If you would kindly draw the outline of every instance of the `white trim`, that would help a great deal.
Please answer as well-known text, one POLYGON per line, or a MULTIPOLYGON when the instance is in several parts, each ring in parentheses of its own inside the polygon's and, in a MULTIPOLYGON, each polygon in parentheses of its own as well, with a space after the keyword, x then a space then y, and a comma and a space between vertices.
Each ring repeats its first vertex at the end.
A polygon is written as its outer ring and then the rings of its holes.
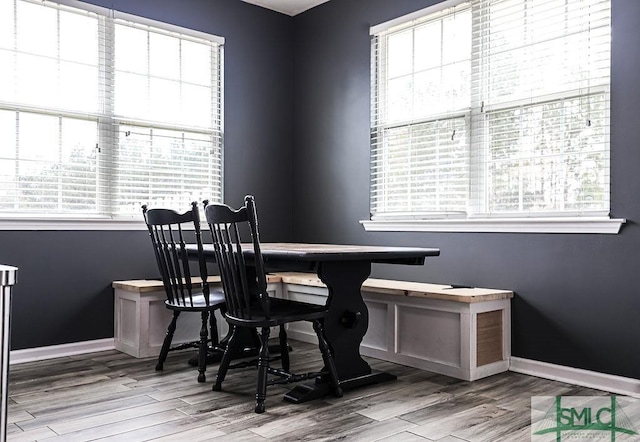
POLYGON ((510 366, 509 370, 514 372, 591 388, 609 392, 619 394, 640 398, 640 380, 636 379, 559 365, 517 357, 511 357, 510 366))
MULTIPOLYGON (((80 0, 51 0, 49 1, 45 1, 44 3, 57 4, 59 5, 86 11, 110 17, 112 9, 87 3, 80 0)), ((38 3, 42 4, 43 2, 42 0, 26 0, 32 3, 38 3)))
POLYGON ((614 219, 606 217, 575 217, 561 218, 556 218, 498 219, 453 219, 431 220, 360 220, 366 231, 375 231, 428 232, 484 232, 507 233, 587 233, 618 234, 626 219, 614 219))
POLYGON ((282 0, 278 1, 274 0, 243 0, 244 2, 285 14, 290 16, 294 16, 317 6, 328 1, 329 0, 307 0, 303 1, 299 0, 282 0))
POLYGON ((114 338, 106 338, 97 340, 77 342, 73 343, 48 346, 18 350, 14 350, 10 352, 10 365, 43 360, 69 356, 111 350, 115 350, 114 338))
MULTIPOLYGON (((77 0, 48 0, 47 3, 51 3, 69 7, 94 13, 107 17, 153 27, 167 31, 177 33, 199 39, 204 40, 223 45, 225 41, 224 37, 195 30, 156 20, 150 19, 144 17, 122 12, 114 9, 93 5, 77 0)), ((42 1, 34 0, 27 0, 36 3, 42 3, 42 1)))
POLYGON ((131 220, 119 221, 121 220, 100 220, 96 219, 92 220, 88 219, 84 220, 72 219, 0 219, 0 231, 80 231, 105 231, 114 230, 123 231, 146 230, 147 228, 141 218, 139 221, 131 220))
MULTIPOLYGON (((132 231, 147 230, 147 227, 143 220, 141 215, 139 220, 87 219, 58 219, 54 218, 48 219, 44 218, 32 219, 0 219, 0 231, 132 231)), ((193 224, 183 226, 183 230, 195 230, 193 224)), ((201 230, 205 230, 209 228, 205 221, 201 221, 201 230)))
MULTIPOLYGON (((513 372, 600 390, 640 398, 640 380, 636 379, 570 367, 511 356, 508 370, 513 372)), ((76 355, 111 350, 115 350, 113 337, 96 340, 10 351, 10 365, 76 355)), ((294 332, 296 339, 307 342, 309 338, 294 332)))
POLYGON ((152 27, 166 31, 175 33, 219 44, 224 46, 225 41, 224 37, 195 30, 143 17, 114 10, 113 15, 113 20, 120 20, 134 24, 142 25, 152 27))
POLYGON ((404 25, 411 26, 410 22, 417 20, 425 16, 439 11, 449 7, 453 7, 470 0, 446 0, 436 4, 394 19, 370 27, 370 35, 378 35, 398 25, 404 25))

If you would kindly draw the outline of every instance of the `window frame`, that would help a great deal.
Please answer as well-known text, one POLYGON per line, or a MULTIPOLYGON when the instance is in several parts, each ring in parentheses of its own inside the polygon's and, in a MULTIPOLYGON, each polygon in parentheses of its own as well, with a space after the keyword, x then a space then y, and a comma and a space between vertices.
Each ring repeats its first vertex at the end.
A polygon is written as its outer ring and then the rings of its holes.
MULTIPOLYGON (((450 232, 566 233, 618 233, 626 220, 622 218, 610 218, 611 197, 608 202, 609 210, 582 212, 564 212, 538 213, 488 214, 485 209, 487 188, 485 183, 486 177, 473 165, 485 160, 482 151, 471 146, 469 160, 469 205, 479 212, 458 214, 453 212, 428 214, 406 213, 395 216, 389 213, 377 217, 371 213, 368 219, 359 221, 367 231, 450 232)), ((380 96, 380 91, 387 86, 382 85, 376 53, 376 39, 384 38, 381 34, 393 28, 403 29, 413 29, 412 22, 434 15, 443 10, 466 3, 473 3, 473 0, 446 0, 434 5, 371 27, 370 34, 372 39, 371 50, 371 135, 372 139, 371 154, 373 155, 374 126, 379 134, 387 126, 379 124, 376 120, 379 111, 373 108, 380 96)), ((488 124, 475 117, 484 109, 484 103, 475 103, 476 94, 472 94, 467 115, 467 136, 478 137, 478 126, 488 124)), ((513 102, 496 104, 487 110, 494 111, 512 106, 513 102)), ((478 54, 472 54, 472 62, 480 63, 478 54)), ((373 204, 373 187, 369 191, 370 204, 373 204)), ((598 89, 592 88, 587 95, 598 93, 598 89)), ((371 169, 373 186, 374 169, 372 156, 371 169)), ((484 132, 488 128, 482 127, 479 132, 484 132)), ((609 181, 609 195, 612 189, 609 181)))
MULTIPOLYGON (((221 199, 224 194, 224 38, 219 36, 174 25, 75 0, 46 0, 51 3, 59 5, 63 9, 67 7, 99 15, 99 21, 107 20, 105 30, 111 42, 111 47, 115 47, 115 24, 122 21, 159 29, 170 34, 175 33, 198 40, 206 40, 218 45, 219 55, 218 64, 213 67, 218 73, 219 85, 215 91, 218 97, 219 116, 213 115, 220 122, 210 130, 196 127, 183 127, 179 124, 159 123, 155 126, 144 121, 135 121, 116 115, 113 109, 93 114, 80 111, 56 110, 47 111, 45 107, 22 105, 6 109, 19 112, 35 111, 39 114, 91 121, 97 123, 97 141, 102 147, 106 138, 111 138, 109 155, 113 155, 118 146, 118 130, 105 134, 105 127, 130 123, 141 124, 145 127, 162 129, 167 128, 174 130, 208 134, 219 139, 220 181, 215 188, 220 190, 221 199)), ((90 214, 50 214, 46 215, 22 213, 12 213, 0 214, 0 231, 49 230, 93 231, 116 230, 147 230, 141 217, 117 217, 115 212, 90 214)), ((99 186, 111 180, 116 169, 110 168, 97 173, 99 177, 99 186)), ((115 74, 115 65, 106 70, 103 59, 105 52, 100 50, 100 76, 115 74)), ((105 201, 104 197, 97 200, 98 207, 104 207, 105 201)), ((114 185, 111 189, 115 195, 116 190, 114 185)), ((103 103, 103 97, 99 96, 100 103, 103 103)), ((110 204, 111 198, 106 203, 110 204)))

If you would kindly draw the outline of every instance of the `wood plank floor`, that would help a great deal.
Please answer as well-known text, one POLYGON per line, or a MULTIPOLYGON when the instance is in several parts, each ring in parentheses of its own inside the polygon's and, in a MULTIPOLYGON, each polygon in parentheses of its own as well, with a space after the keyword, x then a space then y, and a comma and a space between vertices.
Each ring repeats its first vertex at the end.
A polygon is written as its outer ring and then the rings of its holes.
MULTIPOLYGON (((211 392, 211 386, 218 366, 208 366, 206 384, 196 383, 197 370, 186 363, 191 352, 171 352, 163 372, 154 372, 155 358, 136 359, 115 350, 11 366, 9 381, 8 440, 13 441, 173 441, 265 441, 335 440, 364 441, 516 442, 530 440, 530 396, 583 395, 604 395, 608 393, 513 373, 505 373, 474 382, 466 382, 420 370, 373 359, 366 358, 375 369, 388 371, 398 376, 396 381, 346 392, 343 398, 331 397, 297 405, 281 401, 286 387, 270 387, 266 404, 267 412, 261 415, 253 413, 256 369, 238 369, 230 371, 223 385, 224 392, 211 392)), ((321 364, 319 352, 309 344, 293 342, 292 367, 301 372, 316 370, 321 364)))

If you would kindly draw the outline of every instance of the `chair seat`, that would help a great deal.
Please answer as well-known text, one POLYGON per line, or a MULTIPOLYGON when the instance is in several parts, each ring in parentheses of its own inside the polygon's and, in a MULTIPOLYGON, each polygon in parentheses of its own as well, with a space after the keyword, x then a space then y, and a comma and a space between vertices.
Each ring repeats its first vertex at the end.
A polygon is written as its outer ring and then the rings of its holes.
POLYGON ((261 306, 260 302, 256 300, 250 307, 251 315, 251 319, 239 318, 225 312, 225 317, 229 323, 240 326, 259 327, 271 327, 297 321, 311 321, 322 318, 326 315, 326 307, 322 305, 317 305, 294 301, 276 298, 270 298, 270 319, 266 318, 261 306))
POLYGON ((183 304, 181 299, 175 299, 173 303, 166 299, 165 303, 166 307, 172 310, 185 311, 194 311, 217 310, 225 301, 224 293, 220 290, 211 290, 209 294, 209 305, 206 304, 206 300, 204 294, 201 292, 197 292, 192 295, 192 303, 190 303, 188 297, 185 298, 186 304, 183 304), (180 300, 180 304, 176 302, 180 300))

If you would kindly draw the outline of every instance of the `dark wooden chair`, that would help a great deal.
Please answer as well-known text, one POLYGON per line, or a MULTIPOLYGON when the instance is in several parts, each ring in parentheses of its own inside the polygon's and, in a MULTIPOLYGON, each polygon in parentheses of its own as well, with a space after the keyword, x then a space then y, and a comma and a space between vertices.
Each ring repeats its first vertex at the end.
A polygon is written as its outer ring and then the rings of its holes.
POLYGON ((167 209, 147 209, 146 205, 142 206, 144 218, 148 228, 158 266, 162 279, 167 298, 164 305, 173 312, 173 317, 169 325, 155 369, 161 371, 169 351, 193 347, 198 347, 198 382, 205 382, 206 359, 209 341, 215 348, 218 344, 217 323, 213 312, 224 307, 225 298, 221 290, 211 290, 207 281, 208 276, 206 263, 203 253, 198 205, 194 202, 191 209, 183 214, 167 209), (178 318, 182 312, 200 312, 202 323, 199 340, 172 347, 172 341, 178 318), (198 269, 193 275, 187 255, 183 231, 185 227, 195 229, 195 239, 198 249, 198 269), (211 332, 211 340, 209 337, 208 327, 211 332))
POLYGON ((253 196, 246 196, 244 206, 237 210, 222 204, 205 204, 205 216, 209 225, 218 266, 220 270, 227 307, 224 315, 232 330, 213 387, 213 391, 220 391, 230 363, 234 342, 237 338, 239 327, 261 329, 260 336, 261 345, 258 360, 258 376, 257 380, 255 413, 263 413, 265 409, 266 388, 270 385, 294 382, 320 377, 329 381, 334 394, 340 398, 342 392, 332 355, 322 329, 327 307, 317 305, 270 297, 268 293, 263 259, 260 248, 255 204, 253 196), (316 334, 325 366, 323 371, 298 375, 290 372, 287 338, 284 325, 295 321, 311 321, 316 334), (269 348, 268 341, 271 327, 280 326, 280 340, 282 369, 270 367, 269 348), (243 246, 253 249, 253 257, 248 266, 243 253, 243 246), (242 243, 243 234, 249 244, 242 243), (269 374, 278 376, 268 380, 269 374))

